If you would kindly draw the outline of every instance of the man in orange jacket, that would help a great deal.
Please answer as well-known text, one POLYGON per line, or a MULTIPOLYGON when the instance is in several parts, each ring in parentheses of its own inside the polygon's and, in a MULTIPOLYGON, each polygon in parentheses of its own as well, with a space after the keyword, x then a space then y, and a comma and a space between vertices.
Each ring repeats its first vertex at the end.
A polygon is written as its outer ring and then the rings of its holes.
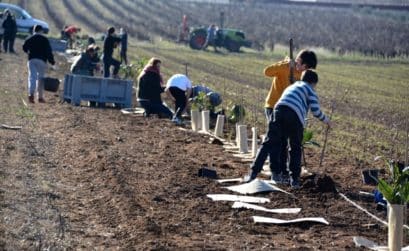
MULTIPOLYGON (((268 77, 272 77, 273 79, 271 87, 266 99, 265 106, 265 111, 267 122, 274 119, 273 116, 274 107, 284 91, 290 84, 290 66, 295 64, 294 75, 294 81, 300 80, 301 74, 304 71, 308 69, 315 69, 317 65, 317 58, 315 52, 308 50, 301 50, 296 57, 295 62, 291 62, 289 58, 283 59, 285 60, 272 64, 264 69, 264 75, 268 77)), ((272 174, 272 179, 277 183, 289 183, 289 176, 287 168, 287 144, 282 146, 282 150, 280 155, 281 165, 279 168, 280 172, 272 174)), ((270 166, 270 170, 278 170, 274 169, 270 166)), ((254 177, 249 177, 251 181, 254 177)), ((270 161, 271 164, 274 161, 270 161)))

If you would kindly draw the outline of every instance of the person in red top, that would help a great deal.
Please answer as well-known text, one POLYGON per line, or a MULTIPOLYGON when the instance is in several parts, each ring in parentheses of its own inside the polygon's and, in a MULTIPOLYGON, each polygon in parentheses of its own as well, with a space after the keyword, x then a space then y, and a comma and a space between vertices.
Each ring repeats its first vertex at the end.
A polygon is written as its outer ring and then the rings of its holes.
POLYGON ((69 48, 73 48, 73 46, 76 36, 81 30, 82 29, 73 25, 69 25, 71 26, 65 26, 63 30, 63 37, 67 39, 68 41, 69 48))

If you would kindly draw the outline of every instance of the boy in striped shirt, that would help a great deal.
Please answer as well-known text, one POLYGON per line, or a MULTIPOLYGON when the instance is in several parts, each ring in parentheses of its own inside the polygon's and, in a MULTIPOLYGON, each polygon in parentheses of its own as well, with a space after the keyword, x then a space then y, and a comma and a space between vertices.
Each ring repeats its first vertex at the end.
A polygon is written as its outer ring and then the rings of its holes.
POLYGON ((301 152, 303 133, 308 110, 310 109, 314 116, 325 123, 330 127, 330 119, 321 111, 317 94, 315 92, 315 87, 318 82, 318 76, 313 70, 307 70, 302 73, 301 80, 286 88, 280 99, 279 99, 274 108, 273 120, 270 120, 267 136, 257 154, 256 158, 251 167, 251 172, 249 176, 244 179, 248 182, 254 179, 261 170, 266 159, 270 155, 271 168, 272 175, 271 180, 275 181, 280 179, 280 152, 283 144, 286 144, 289 137, 291 150, 290 153, 290 163, 289 167, 291 172, 290 183, 291 187, 296 189, 300 188, 300 184, 299 180, 301 169, 301 152))

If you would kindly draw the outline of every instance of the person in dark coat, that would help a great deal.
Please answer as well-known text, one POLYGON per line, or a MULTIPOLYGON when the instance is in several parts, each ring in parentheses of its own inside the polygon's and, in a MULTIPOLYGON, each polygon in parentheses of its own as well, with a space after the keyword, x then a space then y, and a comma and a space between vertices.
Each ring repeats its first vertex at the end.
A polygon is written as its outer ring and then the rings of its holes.
POLYGON ((118 77, 119 68, 121 63, 117 60, 113 58, 113 54, 114 50, 119 44, 121 41, 120 37, 115 36, 115 28, 111 26, 108 30, 107 36, 104 41, 103 53, 104 73, 104 77, 109 79, 110 75, 110 66, 114 66, 113 75, 114 79, 118 77))
POLYGON ((92 76, 94 75, 94 71, 97 67, 97 63, 94 62, 95 50, 94 46, 90 45, 85 52, 80 55, 74 62, 71 67, 71 73, 74 74, 79 75, 92 76))
POLYGON ((144 116, 148 116, 151 114, 157 114, 161 117, 172 118, 172 113, 168 107, 163 104, 161 97, 161 93, 163 93, 165 88, 163 85, 163 81, 162 77, 160 73, 160 69, 161 61, 156 58, 151 58, 148 63, 144 68, 138 78, 138 90, 137 99, 140 104, 145 110, 144 116))
POLYGON ((14 42, 16 37, 17 31, 17 26, 15 18, 8 10, 4 13, 6 13, 6 18, 2 25, 4 29, 4 35, 3 48, 5 52, 15 53, 14 48, 14 42))
POLYGON ((38 93, 38 101, 41 103, 45 103, 43 94, 44 90, 44 84, 42 80, 44 76, 46 68, 47 61, 52 65, 56 64, 55 63, 50 44, 48 39, 42 34, 43 30, 42 26, 36 25, 34 28, 34 34, 25 41, 23 45, 23 51, 28 54, 28 72, 29 70, 28 79, 28 88, 29 102, 34 104, 34 96, 37 89, 38 93))

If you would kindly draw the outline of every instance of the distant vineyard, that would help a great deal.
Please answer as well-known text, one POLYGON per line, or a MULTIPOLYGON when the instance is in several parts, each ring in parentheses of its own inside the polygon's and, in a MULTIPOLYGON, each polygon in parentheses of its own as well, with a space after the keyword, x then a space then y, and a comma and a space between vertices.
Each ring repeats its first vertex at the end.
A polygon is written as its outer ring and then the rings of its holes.
MULTIPOLYGON (((72 0, 54 1, 40 0, 46 8, 45 17, 49 17, 52 25, 60 26, 68 20, 86 25, 90 31, 97 31, 102 32, 110 25, 128 27, 130 34, 141 40, 150 40, 157 36, 176 41, 182 17, 185 13, 188 17, 188 23, 190 27, 207 26, 212 23, 218 24, 220 13, 225 12, 225 27, 242 29, 253 43, 255 49, 273 48, 276 43, 286 43, 290 37, 294 38, 297 47, 304 47, 309 46, 326 48, 339 53, 352 52, 359 52, 369 55, 375 55, 390 57, 402 55, 409 57, 409 11, 378 10, 370 8, 341 8, 300 6, 276 3, 262 4, 249 3, 231 4, 206 3, 179 1, 157 0, 153 1, 141 0, 119 0, 115 1, 105 0, 72 0)), ((12 1, 31 9, 39 8, 34 1, 20 0, 12 1)), ((399 0, 386 2, 393 4, 399 4, 399 0)))
MULTIPOLYGON (((409 46, 407 42, 409 37, 409 13, 364 9, 313 8, 305 6, 292 6, 277 4, 241 4, 219 5, 192 3, 179 3, 180 12, 188 13, 194 25, 203 25, 214 22, 218 22, 219 11, 224 11, 226 18, 226 26, 243 29, 254 42, 261 47, 271 46, 277 43, 285 43, 290 36, 298 42, 299 46, 311 46, 324 47, 337 52, 358 51, 366 54, 386 56, 409 55, 409 46)), ((163 6, 171 7, 169 3, 163 2, 163 6)))

